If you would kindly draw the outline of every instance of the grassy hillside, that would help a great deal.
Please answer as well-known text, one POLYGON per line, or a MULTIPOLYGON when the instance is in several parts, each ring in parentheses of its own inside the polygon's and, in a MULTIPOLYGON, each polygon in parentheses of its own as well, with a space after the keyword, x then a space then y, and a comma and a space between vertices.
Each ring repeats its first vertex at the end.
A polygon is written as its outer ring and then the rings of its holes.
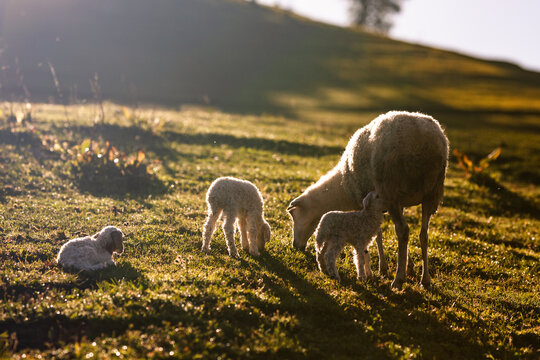
POLYGON ((50 0, 0 0, 3 18, 0 22, 5 50, 1 62, 10 67, 4 74, 4 99, 21 90, 17 84, 15 58, 33 99, 45 99, 56 92, 47 62, 54 66, 65 98, 71 93, 81 99, 93 99, 88 80, 98 73, 102 96, 127 103, 148 102, 177 106, 187 103, 205 103, 232 111, 271 112, 306 118, 353 115, 360 110, 402 109, 432 111, 474 110, 479 111, 540 112, 540 75, 505 63, 484 61, 457 54, 386 39, 354 30, 339 28, 308 21, 286 13, 240 1, 216 0, 162 0, 149 2, 144 0, 90 1, 50 0))
MULTIPOLYGON (((420 358, 455 359, 537 359, 540 340, 540 75, 509 64, 491 62, 311 22, 285 13, 239 1, 217 0, 87 0, 0 0, 0 25, 3 49, 0 53, 0 119, 0 358, 146 358, 399 359, 420 358), (394 108, 428 111, 444 125, 452 148, 461 150, 477 165, 496 147, 502 154, 479 174, 469 178, 451 155, 443 205, 431 222, 429 254, 433 288, 427 291, 418 285, 420 267, 400 292, 390 290, 391 279, 379 276, 365 283, 356 282, 350 248, 338 260, 342 283, 328 279, 317 271, 312 240, 305 253, 291 247, 291 221, 285 210, 288 203, 335 164, 352 133, 380 113, 394 108), (257 185, 265 197, 265 213, 273 235, 264 255, 256 259, 241 251, 239 259, 228 258, 222 230, 217 229, 210 254, 199 253, 205 214, 204 194, 215 177, 225 175, 249 179, 257 185), (56 252, 67 239, 94 233, 106 225, 116 225, 126 233, 125 253, 117 257, 117 265, 100 272, 67 273, 55 265, 56 252), (100 96, 128 105, 105 104, 105 120, 96 122, 101 110, 95 104, 75 104, 94 97, 88 82, 95 72, 99 74, 100 96), (47 62, 54 66, 67 107, 40 102, 50 97, 60 101, 47 62)), ((410 248, 415 265, 420 265, 419 230, 421 210, 415 206, 405 212, 411 228, 410 248)), ((392 223, 385 221, 383 231, 391 270, 395 272, 397 245, 392 223)), ((372 265, 377 263, 376 247, 371 248, 372 265)))
MULTIPOLYGON (((378 276, 364 284, 356 282, 350 249, 345 252, 337 264, 343 280, 340 284, 318 273, 311 241, 306 254, 291 248, 291 222, 285 210, 288 203, 335 164, 352 131, 370 120, 375 114, 365 113, 353 122, 308 122, 272 116, 243 116, 197 110, 173 111, 142 108, 135 113, 108 104, 105 125, 92 125, 96 110, 93 106, 69 107, 67 121, 62 107, 34 104, 31 125, 7 125, 8 104, 0 115, 0 357, 89 358, 344 358, 532 359, 538 356, 540 303, 539 263, 540 257, 540 222, 538 172, 540 144, 537 128, 539 117, 528 118, 532 125, 517 126, 509 115, 484 115, 469 128, 470 117, 440 115, 451 142, 477 161, 505 139, 502 155, 484 173, 490 176, 467 180, 453 158, 450 164, 443 207, 433 218, 430 233, 430 258, 434 289, 427 291, 418 285, 419 277, 409 279, 401 293, 390 290, 391 279, 378 276), (241 251, 239 260, 228 258, 222 231, 217 230, 210 255, 199 252, 205 210, 204 195, 211 181, 225 174, 253 180, 264 194, 266 216, 274 232, 265 254, 256 259, 241 251), (94 233, 106 224, 117 224, 126 234, 125 253, 117 258, 117 266, 103 271, 77 274, 64 272, 54 264, 59 246, 69 238, 94 233), (87 137, 104 146, 106 141, 132 158, 141 147, 151 176, 140 172, 127 179, 149 178, 155 187, 116 186, 115 166, 102 167, 105 157, 88 161, 76 155, 90 146, 87 137), (84 163, 112 180, 91 186, 79 180, 84 163)), ((411 226, 410 247, 414 261, 420 265, 419 232, 420 208, 410 208, 406 214, 411 226)), ((392 224, 384 222, 385 244, 391 267, 395 271, 397 247, 392 224)), ((372 264, 377 262, 375 247, 371 248, 372 264)))

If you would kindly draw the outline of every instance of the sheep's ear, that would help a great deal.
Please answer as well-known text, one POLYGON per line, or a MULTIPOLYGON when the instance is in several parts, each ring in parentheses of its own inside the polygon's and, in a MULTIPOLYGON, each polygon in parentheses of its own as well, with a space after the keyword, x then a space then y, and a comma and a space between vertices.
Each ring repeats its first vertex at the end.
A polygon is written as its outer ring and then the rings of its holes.
POLYGON ((122 232, 118 231, 114 231, 110 234, 112 242, 111 240, 111 242, 114 248, 114 251, 118 253, 122 253, 123 251, 123 236, 122 232))
POLYGON ((97 239, 100 233, 100 232, 97 233, 91 236, 92 238, 97 239))
POLYGON ((115 245, 114 240, 113 242, 111 238, 111 241, 106 242, 105 247, 106 250, 112 255, 115 250, 115 245))
POLYGON ((290 203, 286 210, 290 213, 291 213, 291 211, 298 207, 300 207, 303 199, 297 198, 290 203))

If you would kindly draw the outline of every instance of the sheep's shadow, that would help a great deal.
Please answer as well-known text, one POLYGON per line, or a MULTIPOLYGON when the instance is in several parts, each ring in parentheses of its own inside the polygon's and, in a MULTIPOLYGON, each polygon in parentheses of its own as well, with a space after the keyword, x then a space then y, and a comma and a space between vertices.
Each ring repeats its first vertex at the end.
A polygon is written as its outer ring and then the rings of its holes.
MULTIPOLYGON (((344 275, 342 284, 336 282, 335 286, 348 288, 355 292, 365 304, 361 307, 338 303, 332 296, 286 266, 281 260, 266 253, 257 260, 259 265, 271 273, 277 275, 282 281, 277 281, 269 277, 263 277, 265 287, 289 309, 293 309, 299 321, 298 341, 314 356, 328 354, 324 346, 332 347, 332 344, 323 344, 318 340, 302 336, 302 329, 318 329, 321 337, 328 338, 323 334, 328 333, 330 337, 336 334, 347 334, 355 341, 347 342, 352 356, 391 357, 392 355, 382 348, 375 346, 373 337, 385 338, 385 334, 397 334, 402 344, 423 349, 422 355, 428 358, 443 355, 454 356, 452 348, 443 345, 434 347, 432 338, 437 337, 456 344, 455 349, 466 349, 466 355, 474 354, 478 357, 482 357, 486 350, 486 346, 481 346, 472 339, 452 328, 452 323, 427 312, 418 310, 419 306, 428 304, 431 300, 426 298, 424 290, 406 285, 404 292, 396 292, 391 289, 388 279, 373 278, 368 285, 359 283, 355 277, 344 275), (373 328, 377 331, 374 335, 367 333, 366 328, 373 328), (295 290, 291 291, 282 285, 283 281, 295 290)), ((445 293, 434 288, 444 305, 450 306, 455 300, 445 293)), ((304 261, 316 264, 314 255, 310 253, 300 253, 304 261)), ((251 300, 263 308, 268 305, 255 296, 251 300)), ((490 353, 498 353, 497 349, 489 347, 490 353)), ((470 328, 474 329, 476 325, 470 322, 470 328)))
POLYGON ((148 282, 146 278, 140 271, 140 270, 134 267, 128 261, 118 261, 116 265, 105 267, 104 269, 87 271, 78 271, 67 269, 63 270, 77 275, 77 282, 76 280, 77 287, 84 288, 94 288, 99 283, 103 281, 107 282, 124 280, 127 281, 136 281, 140 283, 148 282))

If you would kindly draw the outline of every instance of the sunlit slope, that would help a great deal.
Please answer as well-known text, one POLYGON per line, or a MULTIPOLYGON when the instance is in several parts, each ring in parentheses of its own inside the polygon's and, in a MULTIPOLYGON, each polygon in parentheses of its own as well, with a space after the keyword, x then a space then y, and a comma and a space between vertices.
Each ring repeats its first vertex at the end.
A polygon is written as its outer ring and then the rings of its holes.
POLYGON ((540 74, 526 71, 510 64, 480 60, 458 54, 386 39, 355 30, 343 29, 309 21, 283 12, 242 1, 212 0, 82 0, 0 0, 2 35, 5 50, 2 55, 4 97, 22 93, 20 76, 16 76, 15 57, 27 88, 35 101, 56 93, 48 62, 54 66, 65 98, 71 94, 80 99, 93 99, 89 81, 97 73, 102 96, 124 102, 151 102, 174 106, 188 103, 205 103, 234 111, 270 111, 289 115, 312 116, 394 108, 429 111, 454 110, 540 112, 540 74))

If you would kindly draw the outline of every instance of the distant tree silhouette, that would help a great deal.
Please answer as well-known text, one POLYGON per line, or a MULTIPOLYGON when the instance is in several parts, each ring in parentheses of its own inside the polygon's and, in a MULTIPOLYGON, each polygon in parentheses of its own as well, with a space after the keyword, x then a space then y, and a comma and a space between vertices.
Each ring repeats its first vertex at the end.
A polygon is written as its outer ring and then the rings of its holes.
POLYGON ((403 0, 351 0, 352 3, 351 10, 353 24, 375 32, 386 34, 390 30, 393 25, 390 18, 394 14, 401 12, 401 4, 403 0))

